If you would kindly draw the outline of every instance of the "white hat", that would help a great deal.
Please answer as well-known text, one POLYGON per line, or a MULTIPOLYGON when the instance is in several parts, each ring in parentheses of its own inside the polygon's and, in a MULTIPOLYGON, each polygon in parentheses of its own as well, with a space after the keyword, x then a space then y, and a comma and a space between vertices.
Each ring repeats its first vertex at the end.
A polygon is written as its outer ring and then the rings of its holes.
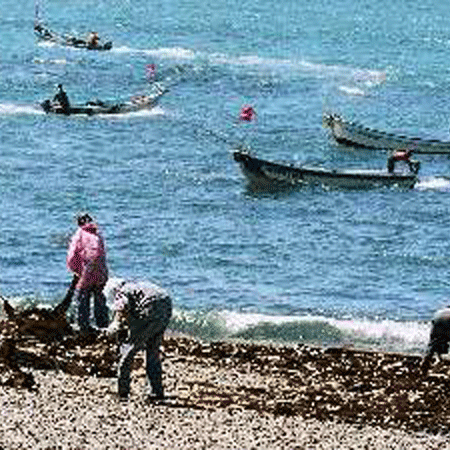
POLYGON ((126 280, 122 278, 114 277, 113 278, 109 278, 105 286, 104 285, 103 293, 105 296, 107 300, 107 304, 111 306, 114 304, 116 291, 117 292, 126 282, 126 280))

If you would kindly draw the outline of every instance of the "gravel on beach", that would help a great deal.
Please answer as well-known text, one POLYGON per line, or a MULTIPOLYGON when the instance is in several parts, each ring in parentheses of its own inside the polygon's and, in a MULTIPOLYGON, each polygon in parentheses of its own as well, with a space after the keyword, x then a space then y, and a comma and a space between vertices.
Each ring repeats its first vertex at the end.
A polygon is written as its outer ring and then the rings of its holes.
POLYGON ((450 449, 450 361, 435 362, 426 378, 419 375, 420 356, 338 348, 329 349, 298 345, 292 347, 238 342, 203 342, 183 336, 167 335, 163 347, 163 368, 167 399, 166 404, 157 404, 145 396, 145 375, 142 355, 138 355, 132 375, 132 389, 130 399, 124 403, 117 398, 113 344, 106 340, 93 339, 89 341, 64 340, 56 345, 25 339, 15 344, 13 364, 19 371, 6 370, 5 358, 0 373, 0 449, 193 449, 450 449))

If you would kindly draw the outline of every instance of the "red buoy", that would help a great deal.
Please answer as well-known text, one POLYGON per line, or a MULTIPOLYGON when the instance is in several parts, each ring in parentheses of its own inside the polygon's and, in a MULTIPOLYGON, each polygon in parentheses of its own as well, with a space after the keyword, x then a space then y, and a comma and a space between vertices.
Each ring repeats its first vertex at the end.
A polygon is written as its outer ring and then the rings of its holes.
POLYGON ((249 122, 253 120, 255 118, 256 114, 256 113, 253 107, 249 105, 244 105, 241 109, 239 117, 240 120, 249 122))

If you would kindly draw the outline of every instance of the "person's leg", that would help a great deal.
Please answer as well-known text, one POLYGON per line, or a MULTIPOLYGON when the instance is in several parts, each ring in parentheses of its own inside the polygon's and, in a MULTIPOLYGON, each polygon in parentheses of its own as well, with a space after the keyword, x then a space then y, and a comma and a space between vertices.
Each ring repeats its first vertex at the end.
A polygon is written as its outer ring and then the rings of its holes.
POLYGON ((431 365, 432 360, 435 353, 439 356, 448 352, 450 339, 450 319, 446 317, 433 320, 432 326, 430 334, 430 338, 425 357, 424 357, 421 365, 422 373, 426 375, 431 365))
POLYGON ((142 334, 146 344, 146 372, 148 385, 152 388, 152 392, 157 398, 164 399, 164 392, 162 382, 162 369, 160 357, 160 348, 164 332, 168 325, 171 316, 172 308, 170 299, 164 299, 163 301, 157 302, 154 306, 152 317, 148 321, 142 334))
POLYGON ((160 399, 164 399, 164 392, 162 384, 162 369, 160 357, 160 348, 162 340, 163 333, 160 333, 147 341, 146 352, 146 367, 147 383, 152 387, 152 392, 156 398, 160 399))
POLYGON ((90 299, 91 293, 89 289, 80 289, 75 291, 75 295, 76 303, 78 310, 78 324, 80 328, 80 331, 84 331, 88 330, 89 326, 90 306, 90 299))
POLYGON ((142 346, 142 343, 138 341, 128 341, 120 346, 120 359, 118 367, 118 393, 121 398, 127 398, 130 392, 131 376, 131 366, 133 361, 136 354, 142 346))
POLYGON ((106 298, 103 293, 103 287, 96 287, 94 290, 94 313, 96 324, 98 328, 104 328, 108 327, 109 322, 108 315, 108 310, 106 304, 106 298))

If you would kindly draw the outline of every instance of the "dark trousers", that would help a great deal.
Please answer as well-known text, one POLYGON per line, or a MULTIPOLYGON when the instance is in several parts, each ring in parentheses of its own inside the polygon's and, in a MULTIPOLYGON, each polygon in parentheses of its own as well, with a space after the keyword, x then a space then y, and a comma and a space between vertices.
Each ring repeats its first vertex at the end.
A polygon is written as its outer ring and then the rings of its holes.
POLYGON ((90 310, 90 300, 93 295, 94 298, 94 315, 97 327, 100 328, 105 328, 109 325, 108 314, 108 310, 106 304, 106 299, 103 293, 103 286, 94 286, 83 289, 77 289, 75 292, 75 297, 78 310, 78 322, 80 330, 84 331, 89 328, 90 310))
POLYGON ((147 382, 151 386, 153 394, 157 397, 162 398, 164 394, 162 383, 162 370, 159 352, 162 340, 163 334, 169 322, 172 311, 172 306, 169 299, 165 299, 156 303, 151 316, 146 319, 130 320, 130 335, 128 340, 121 345, 120 353, 121 353, 118 370, 118 385, 119 395, 123 397, 127 397, 130 391, 131 375, 131 366, 135 356, 139 350, 145 350, 146 354, 146 368, 147 382))

